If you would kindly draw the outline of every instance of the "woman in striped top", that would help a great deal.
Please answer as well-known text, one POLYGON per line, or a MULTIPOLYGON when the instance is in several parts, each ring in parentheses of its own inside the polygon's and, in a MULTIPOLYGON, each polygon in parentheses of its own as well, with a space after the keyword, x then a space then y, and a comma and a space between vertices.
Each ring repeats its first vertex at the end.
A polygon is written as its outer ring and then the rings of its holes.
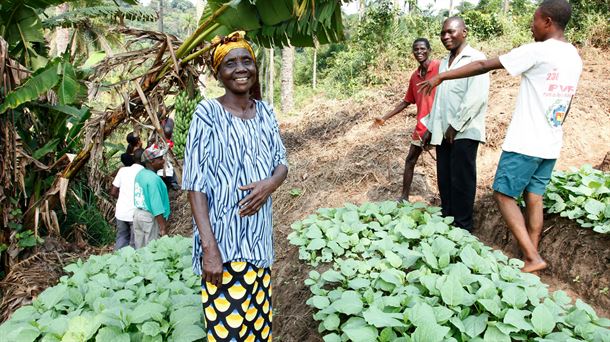
POLYGON ((216 99, 202 101, 197 107, 188 134, 184 160, 183 190, 187 190, 193 216, 193 270, 202 277, 202 298, 208 341, 271 341, 271 324, 272 320, 270 267, 273 261, 271 194, 282 184, 288 174, 286 152, 280 137, 277 121, 271 107, 260 100, 260 95, 255 56, 249 43, 243 39, 243 33, 237 32, 212 42, 218 44, 212 55, 211 65, 215 76, 225 88, 225 94, 216 99))

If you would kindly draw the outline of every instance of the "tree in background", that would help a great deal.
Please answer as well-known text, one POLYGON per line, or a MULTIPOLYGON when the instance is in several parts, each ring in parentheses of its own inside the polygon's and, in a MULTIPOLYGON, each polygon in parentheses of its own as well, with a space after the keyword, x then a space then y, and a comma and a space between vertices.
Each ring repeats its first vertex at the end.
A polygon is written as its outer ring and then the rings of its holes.
POLYGON ((281 101, 282 111, 285 113, 291 112, 294 107, 294 95, 293 91, 294 87, 294 79, 293 81, 294 73, 294 57, 295 51, 293 46, 287 46, 282 49, 281 76, 281 101))

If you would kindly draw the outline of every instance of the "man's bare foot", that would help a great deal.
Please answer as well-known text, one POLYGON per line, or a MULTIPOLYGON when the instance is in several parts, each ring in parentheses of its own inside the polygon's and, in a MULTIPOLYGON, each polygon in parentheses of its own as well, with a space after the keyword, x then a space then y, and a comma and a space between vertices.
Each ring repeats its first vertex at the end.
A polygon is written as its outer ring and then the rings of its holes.
POLYGON ((542 259, 539 259, 535 261, 526 261, 524 266, 521 270, 522 272, 531 273, 539 271, 544 269, 548 266, 546 262, 542 259))

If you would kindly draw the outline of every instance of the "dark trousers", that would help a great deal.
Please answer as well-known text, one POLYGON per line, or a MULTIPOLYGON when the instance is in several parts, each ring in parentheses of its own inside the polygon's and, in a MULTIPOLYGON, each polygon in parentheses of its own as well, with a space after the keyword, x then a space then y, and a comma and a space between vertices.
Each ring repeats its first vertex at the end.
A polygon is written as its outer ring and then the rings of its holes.
POLYGON ((479 143, 479 141, 467 139, 454 140, 454 144, 449 144, 444 138, 442 144, 436 147, 437 159, 437 170, 438 184, 441 200, 442 214, 445 216, 454 216, 454 225, 470 231, 473 226, 473 208, 476 190, 476 160, 479 143))

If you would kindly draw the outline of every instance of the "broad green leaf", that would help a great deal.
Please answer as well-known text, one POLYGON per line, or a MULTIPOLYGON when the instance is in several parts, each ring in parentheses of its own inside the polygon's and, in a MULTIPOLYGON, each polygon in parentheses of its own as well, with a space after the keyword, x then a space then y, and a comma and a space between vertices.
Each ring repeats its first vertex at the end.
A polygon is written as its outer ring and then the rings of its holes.
POLYGON ((313 224, 312 224, 307 230, 305 234, 306 237, 310 239, 323 239, 323 234, 319 227, 317 225, 313 224))
POLYGON ((328 282, 339 282, 345 280, 344 276, 340 273, 334 270, 330 269, 330 270, 325 271, 321 276, 322 279, 328 282))
POLYGON ((487 326, 488 316, 487 314, 482 314, 477 316, 473 315, 468 317, 462 321, 465 329, 465 333, 472 338, 479 336, 483 332, 487 326))
POLYGON ((402 272, 396 269, 387 269, 383 271, 379 274, 380 278, 385 281, 396 286, 400 286, 402 284, 403 274, 402 272))
POLYGON ((35 73, 29 78, 25 82, 23 85, 7 94, 2 104, 0 104, 0 115, 9 109, 13 109, 25 103, 36 100, 40 96, 52 89, 59 81, 57 69, 59 65, 55 62, 48 64, 45 68, 35 73))
POLYGON ((367 324, 363 318, 359 317, 351 317, 346 323, 341 326, 341 330, 354 342, 364 342, 375 341, 378 336, 378 332, 376 328, 367 324))
POLYGON ((419 302, 413 307, 408 310, 408 317, 411 322, 416 326, 421 326, 432 322, 436 324, 436 317, 433 308, 428 304, 424 302, 419 302))
POLYGON ((315 296, 311 299, 314 307, 321 310, 329 306, 330 304, 330 302, 328 298, 327 297, 319 296, 315 296))
POLYGON ((503 290, 502 295, 502 301, 510 305, 515 308, 523 308, 527 302, 528 298, 524 290, 520 287, 514 285, 510 286, 503 290))
POLYGON ((492 314, 497 317, 500 317, 501 313, 501 308, 499 299, 480 299, 476 301, 481 304, 486 310, 492 314))
POLYGON ((333 333, 323 336, 323 341, 326 342, 340 342, 342 341, 340 336, 339 335, 335 333, 333 333))
POLYGON ((77 100, 82 93, 82 89, 77 79, 76 74, 72 65, 67 62, 60 64, 61 70, 61 78, 59 82, 57 95, 60 104, 64 105, 76 103, 77 100))
POLYGON ((530 323, 525 320, 525 316, 529 316, 530 312, 525 310, 509 309, 506 313, 503 322, 511 325, 521 330, 531 331, 533 327, 530 323))
POLYGON ((206 333, 200 326, 196 325, 187 325, 180 327, 182 328, 174 330, 171 336, 171 340, 175 341, 186 342, 197 341, 201 339, 206 333))
POLYGON ((512 325, 499 322, 493 322, 494 326, 504 334, 510 336, 511 334, 516 332, 520 330, 512 325))
POLYGON ((606 205, 603 203, 595 199, 591 198, 590 198, 584 203, 584 208, 588 213, 592 215, 597 216, 605 210, 606 205))
POLYGON ((325 328, 330 331, 337 330, 340 324, 340 319, 338 315, 334 314, 330 314, 324 319, 323 323, 325 328))
POLYGON ((596 320, 599 318, 598 317, 595 311, 592 307, 585 303, 580 299, 577 299, 575 303, 576 308, 577 308, 586 312, 592 320, 596 320))
POLYGON ((308 250, 319 250, 325 247, 326 245, 325 239, 317 238, 312 240, 311 241, 306 248, 308 250))
POLYGON ((440 289, 442 299, 447 305, 454 306, 461 305, 466 303, 466 299, 470 296, 468 292, 462 287, 462 285, 456 277, 450 274, 440 289))
POLYGON ((434 306, 433 308, 437 322, 441 324, 445 324, 455 313, 454 311, 447 308, 443 306, 434 306))
POLYGON ((155 336, 159 334, 161 330, 160 329, 160 325, 156 322, 145 322, 142 326, 141 331, 146 335, 151 336, 155 336))
POLYGON ((385 257, 393 268, 399 268, 402 264, 402 259, 396 254, 389 250, 386 250, 385 253, 385 257))
POLYGON ((53 308, 68 295, 67 290, 68 290, 67 285, 61 284, 56 286, 49 288, 43 292, 38 296, 38 300, 43 304, 45 308, 49 309, 53 308))
POLYGON ((414 332, 411 336, 413 342, 441 342, 450 330, 449 327, 442 326, 432 321, 430 321, 417 327, 414 332))
POLYGON ((543 336, 552 332, 555 326, 555 319, 548 309, 544 305, 539 305, 533 310, 531 320, 532 325, 534 330, 539 336, 543 336))
POLYGON ((370 286, 370 282, 368 279, 360 278, 356 278, 354 279, 353 279, 348 282, 348 286, 352 289, 357 290, 368 287, 370 286))
POLYGON ((144 302, 135 307, 135 308, 130 314, 132 323, 142 323, 147 320, 153 317, 154 314, 160 314, 166 311, 166 309, 163 305, 156 303, 148 302, 144 302))
POLYGON ((496 327, 494 326, 489 326, 485 332, 483 339, 484 341, 505 342, 511 342, 511 340, 510 336, 505 334, 496 327))
POLYGON ((349 315, 356 315, 361 313, 363 308, 363 303, 361 298, 359 294, 355 291, 350 291, 344 291, 340 299, 332 303, 332 307, 337 311, 349 315))
POLYGON ((387 313, 380 310, 375 306, 372 306, 363 312, 363 316, 367 323, 374 326, 378 328, 389 327, 402 327, 407 325, 402 321, 402 313, 387 313))

